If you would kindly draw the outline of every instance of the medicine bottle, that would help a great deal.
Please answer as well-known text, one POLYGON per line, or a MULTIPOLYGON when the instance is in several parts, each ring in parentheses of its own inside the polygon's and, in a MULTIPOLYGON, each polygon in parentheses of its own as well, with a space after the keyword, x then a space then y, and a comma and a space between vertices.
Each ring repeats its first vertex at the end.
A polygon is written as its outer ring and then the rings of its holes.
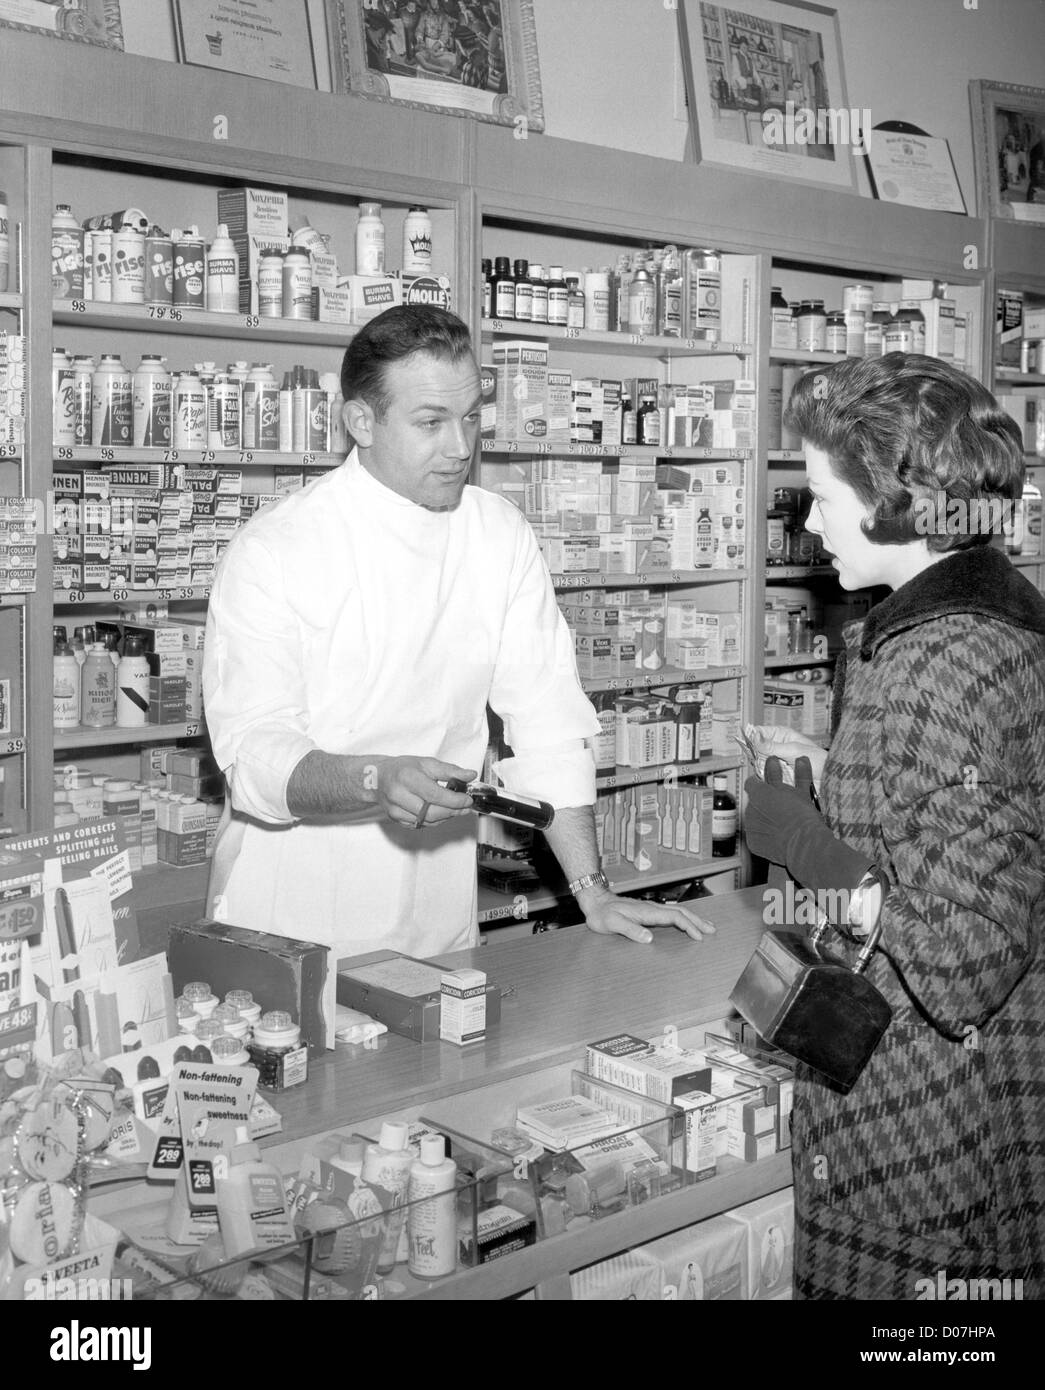
POLYGON ((262 1015, 255 1026, 253 1039, 249 1047, 250 1058, 259 1071, 258 1085, 266 1090, 281 1091, 307 1080, 307 1048, 300 1044, 301 1031, 286 1011, 276 1010, 262 1015))
POLYGON ((548 323, 548 309, 549 287, 544 275, 543 264, 531 263, 529 270, 529 277, 532 298, 531 303, 531 320, 536 323, 548 323))
POLYGON ((494 319, 513 319, 515 315, 515 280, 512 274, 509 259, 505 257, 497 257, 494 262, 494 272, 491 284, 492 312, 494 319))
POLYGON ((805 351, 823 351, 826 345, 826 325, 827 319, 822 300, 803 301, 798 320, 798 349, 805 351))
POLYGON ((580 286, 580 279, 576 276, 571 276, 567 278, 568 294, 568 313, 567 324, 569 328, 581 329, 585 328, 585 295, 580 286))
POLYGON ((845 354, 847 346, 847 331, 845 315, 839 310, 833 310, 827 315, 825 331, 825 347, 827 351, 839 354, 845 354))
POLYGON ((530 277, 530 268, 527 260, 519 258, 513 261, 514 293, 514 304, 510 315, 515 319, 528 322, 532 320, 533 300, 533 287, 530 277))
POLYGON ((797 326, 793 317, 791 307, 784 298, 781 287, 773 285, 770 299, 771 340, 770 345, 772 349, 788 350, 797 347, 797 326))
POLYGON ((713 779, 712 848, 712 857, 729 857, 736 853, 737 828, 738 820, 735 800, 728 790, 728 780, 726 774, 716 774, 713 779))
POLYGON ((481 309, 483 319, 492 318, 492 263, 490 259, 483 258, 481 262, 482 296, 481 309))
POLYGON ((561 266, 553 265, 549 267, 548 282, 548 325, 567 326, 569 310, 569 292, 561 266))

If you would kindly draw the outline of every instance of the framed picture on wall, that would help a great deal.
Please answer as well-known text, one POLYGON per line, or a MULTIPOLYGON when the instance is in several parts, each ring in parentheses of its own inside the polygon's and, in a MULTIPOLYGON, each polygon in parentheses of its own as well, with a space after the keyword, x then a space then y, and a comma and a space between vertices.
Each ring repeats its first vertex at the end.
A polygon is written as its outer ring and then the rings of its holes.
POLYGON ((678 0, 680 38, 695 151, 698 162, 848 190, 855 190, 854 152, 863 154, 863 130, 870 125, 870 115, 847 107, 838 21, 835 10, 801 0, 737 0, 729 7, 706 0, 678 0))
POLYGON ((315 89, 317 82, 307 0, 215 0, 172 0, 179 57, 180 62, 315 89))
POLYGON ((979 80, 970 83, 978 212, 980 216, 991 216, 1045 224, 1045 89, 979 80))
POLYGON ((516 126, 524 132, 544 130, 544 121, 532 0, 326 0, 334 90, 516 126))
POLYGON ((123 50, 124 44, 119 0, 11 0, 0 0, 0 26, 45 34, 60 38, 123 50))

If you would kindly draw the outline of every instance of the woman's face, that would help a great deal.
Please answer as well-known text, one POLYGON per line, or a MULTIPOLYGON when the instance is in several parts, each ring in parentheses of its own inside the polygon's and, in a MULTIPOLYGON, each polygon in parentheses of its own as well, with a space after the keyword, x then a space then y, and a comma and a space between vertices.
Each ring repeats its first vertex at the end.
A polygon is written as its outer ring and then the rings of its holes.
POLYGON ((893 590, 940 556, 930 554, 923 538, 901 545, 884 545, 872 543, 861 528, 861 523, 871 517, 872 510, 834 471, 827 453, 804 440, 807 482, 814 501, 805 528, 822 538, 824 549, 830 553, 842 589, 852 590, 884 585, 893 590))

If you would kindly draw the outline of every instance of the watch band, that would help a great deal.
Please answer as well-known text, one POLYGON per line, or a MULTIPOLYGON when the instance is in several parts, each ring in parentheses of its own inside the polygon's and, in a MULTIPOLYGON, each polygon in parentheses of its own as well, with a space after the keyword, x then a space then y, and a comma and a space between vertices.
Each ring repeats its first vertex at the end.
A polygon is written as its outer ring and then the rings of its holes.
POLYGON ((571 895, 576 896, 578 892, 591 887, 602 887, 609 889, 610 885, 606 876, 601 870, 583 876, 568 883, 568 890, 571 895))

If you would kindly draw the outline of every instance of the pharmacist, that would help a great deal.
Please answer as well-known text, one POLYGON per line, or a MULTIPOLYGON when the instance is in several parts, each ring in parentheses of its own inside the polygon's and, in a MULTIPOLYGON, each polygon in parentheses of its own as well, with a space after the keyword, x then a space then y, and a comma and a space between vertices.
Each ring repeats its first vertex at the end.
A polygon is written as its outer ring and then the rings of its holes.
POLYGON ((205 639, 204 695, 214 753, 230 787, 211 872, 209 911, 242 926, 331 944, 340 956, 386 947, 423 957, 477 944, 475 822, 469 797, 440 785, 449 777, 475 779, 487 746, 487 703, 502 717, 513 756, 496 767, 508 790, 552 802, 557 814, 546 835, 592 931, 649 942, 651 925, 675 926, 697 940, 710 928, 686 909, 617 898, 600 875, 593 820, 594 763, 583 743, 599 726, 577 677, 572 645, 534 535, 515 506, 466 482, 480 427, 480 379, 465 324, 441 309, 402 306, 385 312, 355 335, 341 367, 345 422, 357 445, 342 466, 258 514, 231 542, 215 579, 205 639))

